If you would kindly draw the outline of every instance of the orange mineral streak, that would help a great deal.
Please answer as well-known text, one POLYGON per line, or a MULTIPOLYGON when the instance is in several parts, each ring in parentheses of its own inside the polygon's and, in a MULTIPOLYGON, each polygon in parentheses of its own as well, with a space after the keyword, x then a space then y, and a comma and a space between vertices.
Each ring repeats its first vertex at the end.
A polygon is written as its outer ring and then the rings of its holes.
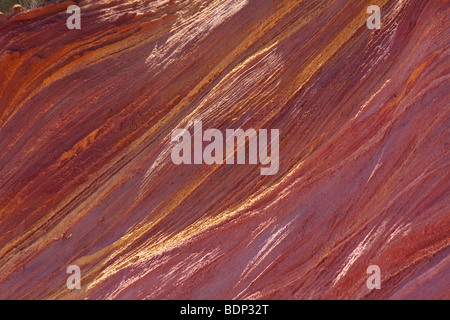
POLYGON ((383 299, 426 298, 449 299, 450 268, 449 167, 449 27, 450 9, 446 1, 311 1, 220 0, 172 1, 67 1, 1 18, 0 27, 0 299, 383 299), (202 120, 204 129, 280 129, 280 165, 277 175, 261 176, 260 165, 173 165, 171 134, 177 127, 192 130, 194 121, 202 120), (367 6, 374 4, 381 8, 382 25, 380 30, 367 30, 367 6), (68 30, 66 7, 77 3, 81 9, 81 30, 68 30), (81 290, 67 290, 67 266, 75 264, 81 268, 81 290), (369 290, 366 285, 368 265, 380 266, 382 290, 369 290))

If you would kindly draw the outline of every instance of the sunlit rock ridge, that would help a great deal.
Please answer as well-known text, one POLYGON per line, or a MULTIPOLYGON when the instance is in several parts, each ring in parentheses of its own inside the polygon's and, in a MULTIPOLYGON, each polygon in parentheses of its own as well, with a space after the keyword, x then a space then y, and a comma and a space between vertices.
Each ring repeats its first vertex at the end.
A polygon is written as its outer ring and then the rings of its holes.
POLYGON ((446 0, 383 1, 309 0, 302 1, 260 0, 174 1, 82 1, 53 4, 0 18, 0 299, 450 299, 449 135, 449 29, 450 8, 446 0), (171 160, 171 133, 178 128, 192 129, 194 121, 202 121, 204 128, 280 129, 278 174, 260 176, 261 165, 175 165, 171 160), (78 265, 81 270, 81 290, 69 290, 66 285, 68 265, 78 265), (81 29, 68 30, 66 7, 76 4, 81 8, 81 29), (368 6, 374 4, 381 8, 381 28, 370 30, 366 24, 368 6), (366 284, 370 264, 381 269, 381 289, 369 290, 366 284))

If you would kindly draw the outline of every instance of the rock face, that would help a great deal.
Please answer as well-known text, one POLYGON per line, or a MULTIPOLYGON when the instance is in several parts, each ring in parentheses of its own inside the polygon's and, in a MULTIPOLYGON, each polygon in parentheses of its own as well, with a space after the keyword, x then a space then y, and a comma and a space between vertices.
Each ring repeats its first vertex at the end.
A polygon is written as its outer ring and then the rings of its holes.
POLYGON ((55 3, 0 22, 0 299, 97 299, 101 298, 174 299, 358 299, 450 298, 449 107, 449 5, 444 1, 334 1, 204 0, 200 1, 81 1, 81 30, 68 30, 66 8, 75 2, 55 3), (279 170, 276 175, 260 176, 260 165, 175 165, 171 160, 171 133, 177 128, 191 128, 196 119, 206 128, 228 129, 273 128, 280 129, 279 170), (381 29, 368 30, 366 7, 372 3, 381 7, 381 29), (81 270, 81 290, 67 290, 67 266, 76 264, 81 270), (366 284, 370 264, 381 269, 381 289, 369 290, 366 284))

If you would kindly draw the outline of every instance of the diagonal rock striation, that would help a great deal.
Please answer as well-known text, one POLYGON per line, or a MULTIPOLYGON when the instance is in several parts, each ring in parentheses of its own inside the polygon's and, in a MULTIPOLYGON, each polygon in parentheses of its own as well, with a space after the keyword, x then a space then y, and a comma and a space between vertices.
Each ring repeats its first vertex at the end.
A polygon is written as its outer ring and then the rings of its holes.
POLYGON ((280 1, 257 0, 131 1, 64 1, 0 19, 0 299, 445 299, 449 299, 450 266, 449 169, 449 7, 446 1, 280 1), (202 121, 204 128, 231 129, 263 128, 280 130, 278 174, 260 176, 261 164, 233 165, 175 165, 171 160, 171 133, 178 128, 193 130, 194 121, 202 121), (366 28, 367 7, 373 3, 381 7, 382 21, 380 30, 366 28), (82 283, 81 290, 67 290, 68 265, 81 267, 82 283), (81 29, 68 30, 66 8, 75 4, 81 7, 81 29), (368 265, 381 267, 381 290, 369 290, 366 285, 368 265))

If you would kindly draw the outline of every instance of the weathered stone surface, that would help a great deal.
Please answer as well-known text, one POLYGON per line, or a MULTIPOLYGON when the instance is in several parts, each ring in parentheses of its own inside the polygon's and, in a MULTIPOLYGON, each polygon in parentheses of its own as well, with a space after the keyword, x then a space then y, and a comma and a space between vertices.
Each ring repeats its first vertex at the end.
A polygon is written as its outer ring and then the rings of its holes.
POLYGON ((316 299, 449 298, 450 238, 449 199, 449 5, 444 1, 244 1, 80 1, 82 30, 68 30, 66 8, 75 2, 52 4, 0 22, 0 298, 55 299, 99 298, 194 299, 316 299), (172 130, 191 126, 194 120, 202 120, 204 128, 280 128, 280 169, 275 176, 260 176, 258 165, 173 165, 170 156, 172 130), (75 263, 82 271, 82 290, 68 291, 66 268, 75 263), (382 14, 381 30, 366 29, 367 5, 379 4, 382 14), (381 268, 382 289, 368 291, 366 268, 374 263, 381 268))

